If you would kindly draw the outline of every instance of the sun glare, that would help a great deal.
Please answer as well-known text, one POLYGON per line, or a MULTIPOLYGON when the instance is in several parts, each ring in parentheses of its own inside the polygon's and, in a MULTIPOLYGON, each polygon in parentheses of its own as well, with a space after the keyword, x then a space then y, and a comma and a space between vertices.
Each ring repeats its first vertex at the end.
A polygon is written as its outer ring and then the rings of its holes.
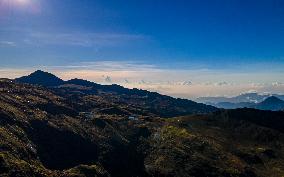
MULTIPOLYGON (((10 6, 20 6, 18 5, 23 6, 21 5, 26 5, 30 4, 32 0, 2 0, 3 3, 10 6)), ((0 1, 1 3, 1 0, 0 1)))
POLYGON ((30 0, 15 0, 16 3, 22 5, 28 4, 30 0))
POLYGON ((0 7, 3 6, 0 9, 0 12, 5 10, 6 8, 6 11, 10 11, 10 10, 23 12, 27 12, 33 14, 37 14, 41 12, 40 0, 0 0, 0 7))

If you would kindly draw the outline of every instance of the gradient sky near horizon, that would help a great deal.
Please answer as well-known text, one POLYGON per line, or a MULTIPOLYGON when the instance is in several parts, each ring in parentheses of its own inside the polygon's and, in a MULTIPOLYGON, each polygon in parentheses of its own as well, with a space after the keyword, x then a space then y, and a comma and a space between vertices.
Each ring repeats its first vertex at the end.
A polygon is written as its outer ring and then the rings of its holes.
POLYGON ((201 96, 234 95, 244 92, 257 92, 284 93, 284 1, 280 0, 139 0, 135 1, 131 0, 0 0, 0 77, 14 78, 31 72, 36 69, 43 69, 55 73, 66 80, 75 77, 87 79, 101 83, 117 83, 130 88, 137 87, 156 91, 178 97, 193 98, 201 96))

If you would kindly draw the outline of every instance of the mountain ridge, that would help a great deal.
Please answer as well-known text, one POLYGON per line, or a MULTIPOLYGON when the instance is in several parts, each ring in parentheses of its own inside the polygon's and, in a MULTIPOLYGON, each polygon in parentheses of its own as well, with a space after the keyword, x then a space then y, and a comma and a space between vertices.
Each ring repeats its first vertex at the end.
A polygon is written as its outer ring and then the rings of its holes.
POLYGON ((93 95, 95 94, 104 97, 106 100, 110 96, 123 102, 132 102, 132 104, 139 104, 139 108, 140 107, 146 106, 149 111, 162 117, 170 117, 182 115, 193 114, 199 114, 213 112, 219 110, 213 106, 195 102, 191 100, 170 97, 170 96, 160 94, 156 92, 152 92, 145 90, 135 88, 131 89, 125 88, 121 86, 116 84, 108 85, 103 85, 93 82, 82 79, 73 79, 65 81, 61 79, 50 73, 41 71, 38 70, 32 74, 15 79, 16 82, 34 84, 45 86, 54 91, 60 94, 72 93, 73 96, 78 94, 93 95), (85 87, 84 89, 80 88, 72 87, 69 85, 77 85, 85 87), (36 78, 37 74, 41 77, 36 78), (45 84, 45 81, 48 81, 48 84, 45 84))

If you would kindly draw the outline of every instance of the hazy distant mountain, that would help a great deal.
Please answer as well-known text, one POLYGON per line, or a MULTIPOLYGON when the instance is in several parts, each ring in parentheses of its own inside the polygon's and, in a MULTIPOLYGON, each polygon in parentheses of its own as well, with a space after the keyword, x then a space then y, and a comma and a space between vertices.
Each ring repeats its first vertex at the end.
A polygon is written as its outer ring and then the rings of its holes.
POLYGON ((237 103, 227 102, 209 103, 207 103, 218 108, 230 109, 245 108, 253 108, 262 110, 266 110, 277 111, 284 110, 284 101, 275 96, 272 96, 268 97, 264 100, 263 101, 258 103, 250 102, 241 102, 237 103))
POLYGON ((257 103, 261 102, 271 95, 261 95, 257 93, 245 93, 234 97, 200 97, 196 99, 197 102, 206 103, 212 103, 214 104, 222 102, 237 103, 246 102, 250 102, 257 103))
MULTIPOLYGON (((272 96, 276 98, 281 101, 282 100, 284 100, 284 95, 274 94, 267 94, 249 93, 245 93, 238 96, 232 97, 201 97, 196 99, 197 102, 208 104, 219 108, 230 109, 243 108, 247 107, 250 108, 254 108, 268 110, 279 110, 276 104, 276 108, 272 107, 271 108, 273 109, 265 109, 266 106, 262 107, 263 106, 258 106, 256 105, 264 101, 268 98, 272 96)), ((274 103, 269 103, 272 104, 274 103)), ((269 107, 268 105, 267 108, 269 107)))
POLYGON ((16 81, 24 83, 35 84, 45 86, 57 86, 65 83, 64 82, 62 79, 61 79, 50 73, 39 70, 38 70, 33 73, 27 76, 25 76, 15 79, 16 81))
POLYGON ((276 111, 283 110, 284 108, 284 101, 274 96, 270 96, 272 97, 269 97, 262 102, 255 105, 254 108, 262 110, 269 110, 276 111))
POLYGON ((216 104, 211 103, 210 105, 212 105, 218 108, 230 109, 243 108, 249 108, 255 105, 255 103, 249 102, 232 103, 230 102, 220 102, 218 103, 214 103, 216 104))

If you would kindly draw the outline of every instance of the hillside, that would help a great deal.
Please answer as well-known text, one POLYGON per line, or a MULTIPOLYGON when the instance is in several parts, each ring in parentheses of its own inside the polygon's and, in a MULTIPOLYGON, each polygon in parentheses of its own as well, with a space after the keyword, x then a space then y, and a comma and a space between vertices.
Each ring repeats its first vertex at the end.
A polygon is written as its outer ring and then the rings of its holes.
POLYGON ((137 176, 191 176, 195 177, 204 176, 212 177, 217 176, 245 176, 249 177, 256 176, 262 177, 273 176, 280 177, 284 175, 284 155, 283 112, 260 111, 252 109, 239 109, 227 111, 220 111, 208 114, 186 116, 167 119, 160 118, 153 112, 149 112, 140 107, 143 114, 137 115, 138 120, 128 120, 130 114, 138 109, 130 101, 128 107, 123 103, 116 103, 115 96, 110 94, 104 97, 96 95, 92 95, 88 90, 85 96, 86 87, 71 86, 64 86, 58 87, 54 90, 40 86, 16 83, 12 80, 2 79, 0 83, 0 176, 75 176, 101 176, 105 177, 112 176, 126 177, 137 176), (76 95, 71 92, 74 87, 76 95), (92 109, 92 113, 87 111, 92 109))

